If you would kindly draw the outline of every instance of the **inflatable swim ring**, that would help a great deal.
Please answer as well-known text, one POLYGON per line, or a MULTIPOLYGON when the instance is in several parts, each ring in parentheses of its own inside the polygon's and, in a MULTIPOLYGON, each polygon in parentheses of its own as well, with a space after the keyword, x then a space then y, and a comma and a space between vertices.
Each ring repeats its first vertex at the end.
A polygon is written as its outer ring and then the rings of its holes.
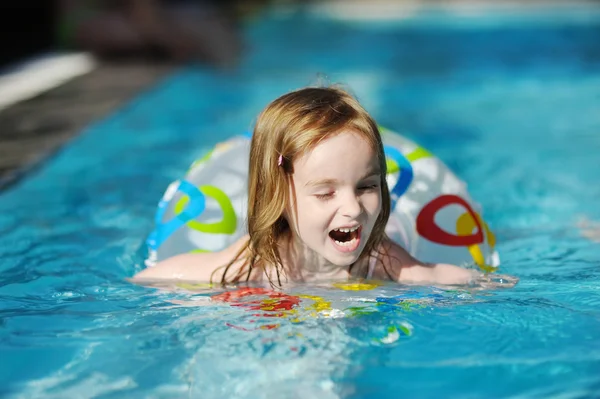
MULTIPOLYGON (((403 136, 386 129, 381 129, 388 170, 387 178, 390 189, 392 208, 386 231, 391 239, 404 247, 411 255, 425 262, 442 262, 462 265, 474 264, 484 271, 493 273, 499 265, 499 258, 495 248, 495 237, 482 216, 481 209, 468 194, 466 184, 453 174, 443 162, 426 150, 403 136)), ((235 137, 218 145, 202 158, 194 162, 184 177, 170 184, 159 203, 155 219, 155 229, 147 240, 149 255, 146 263, 149 267, 157 262, 181 253, 217 251, 225 248, 246 234, 245 221, 246 213, 248 165, 250 142, 249 135, 235 137)))

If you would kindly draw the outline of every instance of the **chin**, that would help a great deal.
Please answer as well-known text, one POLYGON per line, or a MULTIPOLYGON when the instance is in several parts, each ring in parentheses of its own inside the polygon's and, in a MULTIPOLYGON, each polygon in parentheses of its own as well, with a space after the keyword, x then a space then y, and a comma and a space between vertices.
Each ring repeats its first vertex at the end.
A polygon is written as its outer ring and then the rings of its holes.
POLYGON ((343 267, 348 267, 357 261, 359 257, 360 253, 359 251, 359 253, 353 256, 326 256, 325 258, 332 264, 336 266, 343 267))

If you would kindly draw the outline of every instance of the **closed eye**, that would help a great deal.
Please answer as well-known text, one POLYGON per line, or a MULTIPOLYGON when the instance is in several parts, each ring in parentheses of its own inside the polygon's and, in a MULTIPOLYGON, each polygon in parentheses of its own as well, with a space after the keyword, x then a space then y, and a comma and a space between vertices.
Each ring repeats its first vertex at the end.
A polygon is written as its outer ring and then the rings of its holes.
POLYGON ((359 187, 359 190, 362 191, 371 191, 375 190, 379 188, 379 184, 370 184, 372 185, 367 185, 359 187))
POLYGON ((315 197, 321 200, 327 200, 333 198, 333 197, 335 193, 333 192, 329 192, 327 193, 319 194, 315 194, 315 197))

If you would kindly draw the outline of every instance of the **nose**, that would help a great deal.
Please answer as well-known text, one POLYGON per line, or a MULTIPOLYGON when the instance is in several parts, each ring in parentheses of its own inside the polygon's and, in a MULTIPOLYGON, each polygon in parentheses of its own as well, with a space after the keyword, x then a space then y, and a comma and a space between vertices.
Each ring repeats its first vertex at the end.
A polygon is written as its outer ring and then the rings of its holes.
POLYGON ((355 219, 361 214, 362 210, 362 205, 357 194, 353 192, 349 192, 347 195, 343 196, 342 201, 340 207, 341 213, 345 216, 351 219, 355 219))

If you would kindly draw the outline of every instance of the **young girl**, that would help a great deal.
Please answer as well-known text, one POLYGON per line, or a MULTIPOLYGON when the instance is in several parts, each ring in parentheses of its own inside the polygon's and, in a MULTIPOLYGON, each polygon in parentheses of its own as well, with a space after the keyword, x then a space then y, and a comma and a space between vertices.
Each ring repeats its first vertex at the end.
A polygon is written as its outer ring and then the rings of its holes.
POLYGON ((412 257, 402 247, 388 239, 384 232, 390 213, 390 196, 386 180, 386 161, 381 137, 376 123, 355 98, 339 88, 305 88, 282 96, 267 106, 258 118, 251 142, 248 193, 248 235, 223 251, 212 253, 182 254, 166 260, 137 274, 133 280, 172 279, 229 283, 248 282, 268 282, 280 286, 284 283, 361 278, 417 283, 466 284, 481 275, 477 272, 446 264, 426 264, 412 257))

